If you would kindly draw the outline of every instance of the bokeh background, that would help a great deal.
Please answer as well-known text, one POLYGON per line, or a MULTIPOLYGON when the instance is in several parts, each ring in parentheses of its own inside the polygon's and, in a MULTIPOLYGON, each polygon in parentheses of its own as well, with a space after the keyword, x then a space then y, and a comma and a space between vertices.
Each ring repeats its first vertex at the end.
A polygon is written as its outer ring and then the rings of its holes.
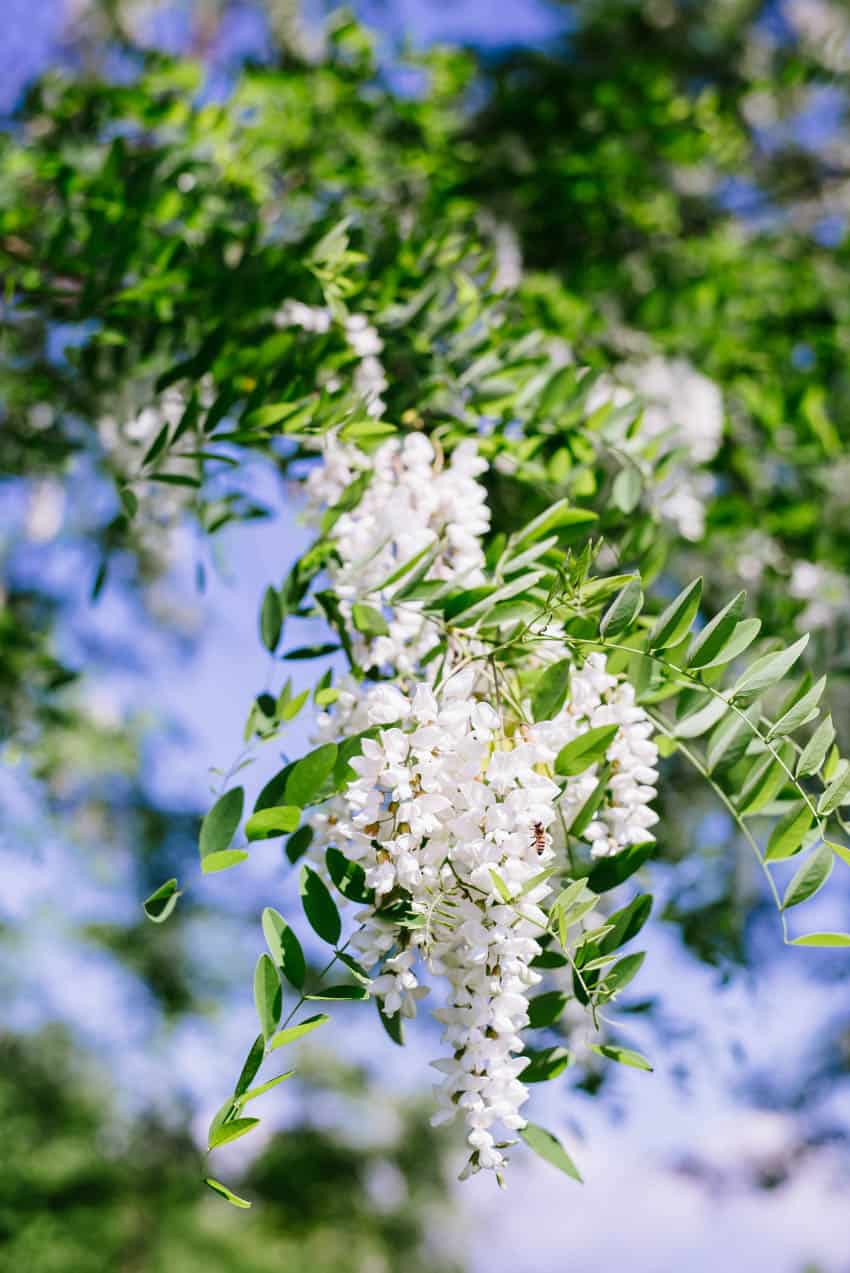
MULTIPOLYGON (((169 532, 165 559, 145 582, 119 567, 91 605, 101 529, 113 515, 113 493, 86 459, 70 456, 59 482, 17 474, 0 481, 0 556, 7 590, 24 616, 22 643, 44 642, 44 659, 84 671, 36 732, 26 730, 26 701, 7 708, 0 788, 0 1104, 5 1167, 0 1174, 0 1268, 38 1273, 232 1273, 433 1270, 503 1273, 677 1272, 842 1273, 850 1268, 850 978, 843 958, 783 950, 773 914, 744 867, 723 812, 688 789, 669 798, 679 861, 651 868, 657 905, 631 1036, 656 1062, 655 1074, 584 1075, 535 1095, 540 1119, 562 1135, 584 1170, 583 1188, 518 1154, 506 1196, 482 1178, 457 1186, 458 1143, 428 1126, 428 1068, 435 1036, 423 1020, 401 1052, 353 1004, 343 1008, 328 1044, 303 1047, 299 1078, 270 1096, 261 1140, 230 1147, 222 1174, 257 1200, 251 1213, 234 1212, 201 1189, 199 1145, 256 1028, 250 989, 262 905, 295 906, 296 883, 270 847, 237 876, 197 877, 173 921, 157 930, 145 922, 139 903, 164 877, 187 874, 214 767, 226 767, 267 661, 256 636, 257 600, 307 546, 296 490, 259 461, 239 474, 242 489, 269 514, 222 530, 213 556, 187 521, 169 532)), ((3 0, 0 4, 0 112, 7 131, 29 85, 51 67, 127 75, 110 23, 117 15, 140 45, 204 60, 209 98, 225 102, 241 64, 271 61, 276 40, 318 49, 327 9, 315 3, 139 3, 90 6, 83 0, 3 0)), ((770 117, 769 59, 750 76, 763 95, 754 110, 755 166, 718 181, 711 198, 746 231, 794 215, 814 250, 840 249, 847 231, 843 203, 819 169, 818 198, 771 196, 760 183, 787 145, 804 166, 842 172, 848 143, 841 76, 850 64, 850 28, 839 5, 795 2, 718 6, 758 51, 809 44, 833 58, 836 81, 805 92, 788 118, 770 117)), ((533 54, 544 84, 570 75, 571 6, 525 1, 363 0, 356 13, 376 31, 383 74, 399 77, 399 44, 468 43, 487 69, 533 54)), ((640 52, 656 68, 692 57, 697 76, 706 32, 660 0, 651 0, 655 45, 640 52)), ((527 225, 526 256, 544 262, 557 199, 527 225)), ((823 927, 849 927, 850 891, 843 876, 823 907, 823 927)), ((557 169, 559 117, 552 109, 551 148, 539 152, 541 189, 557 169)), ((54 331, 46 359, 60 367, 78 333, 54 331)), ((21 696, 16 639, 9 637, 3 682, 21 696)), ((610 225, 585 229, 616 235, 624 191, 612 183, 610 225)), ((503 101, 502 127, 523 128, 518 102, 503 101)), ((297 723, 286 743, 294 755, 306 744, 309 725, 297 723)), ((617 144, 629 147, 629 122, 620 120, 617 144)), ((260 762, 270 774, 280 762, 277 751, 260 762)))

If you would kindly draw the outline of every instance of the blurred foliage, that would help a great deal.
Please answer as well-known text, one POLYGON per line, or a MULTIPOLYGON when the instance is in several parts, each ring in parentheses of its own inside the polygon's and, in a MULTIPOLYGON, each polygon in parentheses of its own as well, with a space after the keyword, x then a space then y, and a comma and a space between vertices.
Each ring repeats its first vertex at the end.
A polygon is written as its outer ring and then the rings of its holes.
MULTIPOLYGON (((443 1182, 427 1119, 415 1110, 393 1112, 399 1124, 387 1144, 347 1143, 316 1127, 298 1124, 270 1140, 245 1174, 255 1202, 255 1210, 231 1225, 231 1213, 197 1186, 201 1157, 186 1131, 153 1114, 131 1120, 110 1108, 101 1076, 57 1028, 36 1036, 0 1038, 0 1098, 7 1159, 15 1171, 4 1171, 0 1191, 0 1267, 7 1271, 27 1266, 41 1273, 135 1272, 284 1273, 309 1267, 324 1271, 345 1268, 382 1273, 400 1268, 448 1273, 459 1268, 427 1245, 425 1234, 431 1209, 438 1201, 444 1209, 443 1182), (416 1163, 410 1161, 410 1144, 417 1144, 416 1163)), ((364 1075, 330 1070, 326 1078, 337 1093, 363 1093, 364 1075)))

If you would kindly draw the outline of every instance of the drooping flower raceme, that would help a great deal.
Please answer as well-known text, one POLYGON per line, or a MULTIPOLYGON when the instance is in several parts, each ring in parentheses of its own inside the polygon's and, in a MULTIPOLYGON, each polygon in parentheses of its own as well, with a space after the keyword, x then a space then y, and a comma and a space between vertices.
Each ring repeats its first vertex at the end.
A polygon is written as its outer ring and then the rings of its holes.
MULTIPOLYGON (((470 1154, 467 1170, 502 1169, 511 1134, 524 1126, 523 1029, 528 1023, 528 996, 541 977, 533 966, 549 923, 544 905, 554 889, 549 877, 565 864, 566 831, 595 792, 595 814, 582 836, 598 857, 653 838, 656 751, 649 722, 629 685, 607 672, 599 653, 573 665, 568 700, 552 719, 535 722, 514 696, 506 703, 473 638, 464 637, 424 668, 420 663, 440 635, 418 604, 393 609, 391 592, 378 586, 400 564, 429 547, 428 577, 469 585, 483 578, 481 536, 489 524, 483 489, 476 480, 483 466, 472 444, 462 444, 444 464, 426 438, 416 435, 385 444, 371 458, 331 438, 325 442, 324 463, 308 479, 312 501, 333 506, 362 472, 373 471, 362 497, 332 528, 336 553, 328 574, 347 612, 363 597, 383 608, 389 632, 357 641, 356 657, 361 666, 383 669, 393 680, 370 682, 346 678, 334 707, 319 720, 322 739, 370 729, 351 765, 356 777, 313 817, 316 849, 332 844, 361 866, 375 901, 359 912, 352 947, 387 1015, 412 1017, 434 978, 444 985, 443 1000, 434 1014, 442 1025, 446 1055, 434 1063, 440 1074, 438 1122, 462 1113, 470 1154), (565 744, 599 726, 615 726, 604 759, 574 777, 558 778, 554 762, 565 744)), ((555 645, 555 657, 569 657, 568 647, 555 645)))

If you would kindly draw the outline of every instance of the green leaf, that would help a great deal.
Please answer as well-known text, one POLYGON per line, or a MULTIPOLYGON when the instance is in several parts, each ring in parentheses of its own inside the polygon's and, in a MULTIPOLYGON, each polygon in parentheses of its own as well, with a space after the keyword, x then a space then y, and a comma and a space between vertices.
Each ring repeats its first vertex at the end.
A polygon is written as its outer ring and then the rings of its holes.
POLYGON ((806 801, 802 800, 793 805, 777 824, 770 835, 765 853, 765 861, 783 860, 795 855, 802 848, 812 824, 812 814, 806 801))
POLYGON ((713 728, 728 710, 728 704, 722 696, 717 697, 711 696, 703 706, 686 716, 676 724, 675 733, 676 738, 688 739, 699 737, 713 728))
POLYGON ((733 712, 723 718, 715 728, 708 743, 707 752, 707 765, 710 772, 720 767, 728 768, 735 764, 742 758, 747 747, 754 735, 753 722, 737 712, 733 712))
POLYGON ((653 898, 651 894, 639 894, 627 906, 611 914, 606 921, 612 929, 599 943, 600 954, 608 954, 618 949, 636 936, 646 923, 651 913, 653 898))
POLYGON ((653 1068, 649 1061, 639 1053, 633 1050, 614 1045, 601 1044, 599 1045, 592 1045, 590 1050, 607 1059, 641 1070, 652 1072, 653 1068))
POLYGON ((260 632, 263 643, 268 650, 273 653, 279 644, 282 629, 283 617, 279 594, 275 588, 269 586, 266 590, 262 604, 260 618, 260 632))
POLYGON ((643 844, 631 846, 611 857, 602 859, 594 864, 587 878, 587 885, 595 894, 605 893, 623 882, 638 870, 652 855, 656 847, 655 842, 651 841, 643 844))
POLYGON ((278 970, 268 954, 262 953, 257 961, 254 977, 254 1001, 263 1034, 267 1041, 274 1033, 279 1023, 282 1010, 282 990, 278 970))
POLYGON ((302 809, 324 798, 323 790, 327 781, 332 773, 336 762, 338 749, 336 744, 330 743, 321 746, 309 753, 294 765, 286 781, 285 796, 287 804, 295 805, 302 809))
POLYGON ((202 860, 229 847, 241 819, 244 805, 244 789, 240 786, 225 793, 218 799, 206 815, 201 823, 199 846, 202 860))
POLYGON ((503 902, 510 903, 512 900, 512 895, 505 882, 497 871, 491 867, 490 870, 490 875, 503 902))
POLYGON ((783 785, 787 777, 786 770, 779 759, 775 759, 772 753, 768 752, 762 759, 751 768, 741 788, 737 802, 739 814, 743 817, 752 817, 772 801, 783 785))
POLYGON ((147 917, 154 923, 162 923, 166 921, 175 909, 178 900, 182 893, 177 886, 177 878, 172 878, 165 882, 144 901, 143 908, 147 917))
POLYGON ((520 1132, 520 1136, 532 1150, 545 1160, 579 1183, 583 1183, 578 1169, 558 1139, 553 1135, 538 1125, 529 1122, 520 1132))
POLYGON ((847 798, 850 794, 850 763, 845 760, 841 762, 828 786, 818 800, 817 813, 826 817, 842 804, 847 802, 847 798))
POLYGON ((237 865, 248 859, 249 855, 245 850, 225 850, 209 854, 202 859, 201 867, 204 874, 216 873, 237 865))
POLYGON ((795 874, 787 887, 782 904, 784 910, 800 904, 815 895, 827 881, 833 869, 834 859, 832 851, 824 844, 805 860, 795 874))
POLYGON ((614 724, 590 728, 562 748, 555 760, 554 769, 559 775, 571 777, 582 773, 592 765, 605 758, 607 750, 617 733, 620 726, 614 724))
POLYGON ((252 1205, 252 1203, 236 1194, 221 1182, 211 1177, 206 1177, 203 1182, 214 1192, 224 1198, 227 1202, 236 1207, 242 1209, 249 1209, 252 1205))
POLYGON ((808 635, 804 635, 790 647, 761 657, 742 673, 733 688, 733 693, 736 697, 757 695, 784 678, 798 660, 809 640, 808 635))
POLYGON ((382 613, 374 607, 363 603, 355 603, 352 609, 352 621, 356 630, 367 636, 375 636, 386 635, 390 632, 387 623, 382 613))
POLYGON ((616 597, 602 618, 600 625, 600 634, 607 639, 614 639, 631 628, 641 611, 644 599, 639 576, 633 576, 616 597))
POLYGON ((606 764, 599 773, 595 788, 580 809, 567 829, 568 833, 580 839, 592 820, 600 806, 606 797, 611 770, 610 766, 606 764))
POLYGON ((722 650, 733 633, 742 612, 746 593, 740 592, 715 615, 694 638, 688 650, 687 665, 695 669, 699 669, 709 664, 722 650))
POLYGON ((288 839, 285 852, 290 863, 294 864, 304 855, 313 839, 313 829, 308 825, 304 825, 291 835, 288 839))
POLYGON ((220 1124, 211 1134, 208 1145, 210 1151, 222 1145, 238 1139, 247 1134, 261 1121, 257 1118, 250 1117, 236 1119, 220 1124))
POLYGON ((303 951, 297 936, 278 911, 267 906, 262 913, 262 929, 273 961, 282 971, 287 980, 299 991, 303 988, 306 972, 306 963, 303 951))
POLYGON ((648 639, 647 648, 653 650, 668 648, 680 643, 689 630, 698 611, 702 592, 702 579, 698 578, 690 584, 668 605, 655 622, 648 639))
POLYGON ((368 990, 362 985, 341 984, 328 987, 304 997, 308 1000, 325 1001, 364 1001, 370 997, 368 990))
POLYGON ((818 932, 797 937, 790 942, 790 945, 812 947, 850 947, 850 934, 839 932, 818 932))
POLYGON ((768 732, 767 736, 769 740, 775 737, 789 735, 802 725, 808 722, 817 712, 817 708, 826 686, 826 676, 822 677, 785 712, 774 724, 768 732))
POLYGON ((546 667, 537 682, 532 697, 531 705, 533 721, 537 722, 551 719, 559 713, 564 705, 569 687, 571 664, 569 659, 562 659, 546 667))
POLYGON ((797 767, 797 776, 802 777, 814 774, 820 770, 835 736, 835 730, 831 716, 827 716, 820 724, 802 751, 797 767))
POLYGON ((238 1098, 247 1091, 260 1068, 265 1055, 265 1039, 261 1033, 254 1042, 244 1064, 234 1091, 234 1097, 238 1098))
POLYGON ((389 1017, 384 1010, 383 1002, 375 996, 374 1000, 381 1023, 389 1038, 398 1046, 404 1046, 403 1019, 400 1011, 389 1017))
POLYGON ((249 1089, 243 1092, 237 1099, 236 1104, 240 1107, 249 1101, 255 1099, 266 1092, 272 1089, 295 1074, 295 1070, 290 1070, 268 1080, 254 1088, 249 1089))
POLYGON ((761 629, 761 620, 756 618, 742 620, 737 623, 731 635, 712 658, 700 665, 700 671, 706 672, 716 667, 723 666, 731 662, 738 657, 751 645, 758 635, 761 629))
POLYGON ((341 931, 341 919, 337 908, 323 881, 310 867, 306 865, 302 867, 300 882, 300 890, 304 911, 311 926, 320 938, 332 945, 337 945, 341 931))
POLYGON ((640 501, 643 485, 640 472, 634 465, 627 465, 618 472, 613 482, 611 494, 614 505, 625 514, 631 513, 640 501))
POLYGON ((553 990, 532 997, 529 1001, 529 1029, 543 1028, 553 1025, 560 1017, 568 1000, 568 995, 564 992, 553 990))
POLYGON ((530 522, 514 536, 514 546, 518 548, 545 537, 554 532, 560 536, 581 527, 585 527, 597 519, 597 514, 583 508, 570 508, 568 500, 565 498, 558 501, 530 522))
POLYGON ((557 1077, 566 1069, 571 1060, 571 1055, 567 1049, 560 1046, 554 1046, 540 1050, 526 1050, 524 1055, 529 1059, 529 1063, 521 1073, 521 1082, 525 1084, 548 1081, 557 1077))
POLYGON ((645 952, 635 952, 617 961, 606 973, 600 985, 600 1002, 604 1002, 612 998, 629 984, 637 974, 645 960, 645 952))
POLYGON ((297 827, 300 819, 301 811, 297 806, 276 806, 254 813, 248 820, 245 827, 245 835, 250 842, 270 838, 293 832, 297 827))
POLYGON ((341 894, 349 900, 362 904, 371 904, 374 900, 374 891, 368 888, 365 881, 365 871, 361 865, 350 860, 338 849, 331 847, 326 852, 326 863, 330 877, 341 894))
POLYGON ((326 1014, 320 1013, 305 1020, 293 1026, 288 1027, 275 1034, 271 1041, 270 1046, 273 1050, 293 1042, 299 1039, 331 1019, 326 1014))

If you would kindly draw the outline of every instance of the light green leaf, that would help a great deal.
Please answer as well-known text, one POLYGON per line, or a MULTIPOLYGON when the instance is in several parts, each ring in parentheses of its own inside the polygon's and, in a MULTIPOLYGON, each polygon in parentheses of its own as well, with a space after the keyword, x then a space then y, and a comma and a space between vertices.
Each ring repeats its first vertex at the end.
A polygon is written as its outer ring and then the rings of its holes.
POLYGON ((795 855, 802 848, 812 824, 812 814, 806 801, 802 800, 793 805, 777 824, 771 833, 765 853, 765 860, 770 861, 783 860, 795 855))
POLYGON ((850 794, 850 762, 842 760, 836 770, 829 785, 822 794, 817 805, 817 813, 826 817, 842 804, 847 803, 847 799, 850 794))
POLYGON ((636 952, 622 958, 613 965, 605 975, 599 987, 600 992, 599 996, 600 1002, 604 1002, 612 998, 629 984, 638 973, 645 959, 645 952, 636 952))
POLYGON ((239 1096, 235 1098, 235 1103, 240 1107, 249 1101, 255 1099, 266 1092, 272 1089, 295 1074, 295 1070, 291 1070, 272 1078, 254 1088, 248 1089, 239 1096))
POLYGON ((257 961, 254 977, 254 1001, 263 1034, 267 1041, 274 1033, 279 1023, 282 1010, 282 990, 278 970, 268 954, 262 953, 257 961))
POLYGON ((165 882, 144 901, 143 908, 147 917, 154 923, 162 923, 166 921, 174 910, 182 891, 178 889, 176 877, 165 882))
POLYGON ((211 1135, 208 1145, 210 1151, 222 1145, 238 1139, 247 1134, 261 1121, 257 1118, 250 1117, 236 1119, 220 1124, 211 1135))
POLYGON ((532 1150, 545 1160, 579 1183, 583 1183, 582 1178, 578 1169, 558 1139, 553 1135, 538 1125, 529 1122, 520 1132, 520 1136, 532 1150))
POLYGON ((512 896, 505 882, 495 868, 490 868, 490 875, 502 900, 507 903, 511 903, 512 896))
POLYGON ((333 771, 338 752, 337 744, 329 743, 321 746, 306 755, 295 764, 287 778, 285 789, 285 798, 287 805, 295 805, 302 809, 323 798, 324 787, 333 771))
POLYGON ((790 945, 810 947, 850 947, 850 934, 839 932, 818 932, 797 937, 790 942, 790 945))
POLYGON ((323 881, 310 867, 305 865, 301 870, 300 887, 302 903, 307 919, 318 936, 331 945, 337 945, 341 931, 341 920, 338 909, 323 881))
POLYGON ((534 541, 545 537, 554 532, 560 533, 579 527, 587 526, 597 519, 597 514, 583 508, 572 508, 565 497, 536 517, 514 536, 514 543, 517 547, 526 545, 534 541))
POLYGON ((650 1062, 639 1053, 633 1050, 614 1045, 602 1044, 591 1046, 591 1050, 601 1056, 625 1065, 642 1070, 652 1072, 653 1068, 650 1062))
POLYGON ((788 885, 783 900, 783 910, 800 904, 816 894, 827 881, 832 871, 834 863, 833 853, 825 844, 804 861, 788 885))
POLYGON ((267 906, 262 913, 262 928, 273 961, 283 972, 289 982, 298 990, 302 989, 306 974, 306 962, 298 937, 277 910, 267 906))
POLYGON ((774 758, 773 753, 768 753, 751 768, 741 788, 737 801, 739 814, 743 817, 754 816, 774 798, 784 784, 787 776, 786 771, 779 759, 774 758))
POLYGON ((765 655, 758 659, 744 671, 735 684, 732 693, 737 697, 745 695, 750 696, 759 694, 785 677, 797 661, 808 643, 809 638, 807 633, 789 648, 765 655))
POLYGON ((826 676, 822 677, 804 694, 776 721, 767 734, 768 739, 790 734, 817 714, 817 708, 826 686, 826 676))
POLYGON ((600 634, 611 641, 629 629, 636 620, 642 609, 644 598, 639 576, 633 576, 616 597, 601 619, 600 626, 600 634))
POLYGON ((617 474, 612 485, 611 497, 615 506, 625 514, 631 513, 640 501, 642 490, 642 481, 640 471, 633 465, 629 464, 621 469, 617 474))
POLYGON ((677 723, 674 731, 677 738, 687 739, 699 737, 714 727, 728 709, 728 705, 724 698, 720 697, 710 697, 707 703, 677 723))
POLYGON ((815 731, 804 748, 797 766, 797 776, 801 777, 817 773, 821 767, 835 736, 835 730, 831 716, 826 716, 815 731))
POLYGON ((250 855, 244 850, 225 850, 209 854, 202 859, 201 866, 203 874, 216 873, 239 864, 246 860, 250 855))
POLYGON ((551 719, 559 713, 564 705, 569 687, 571 665, 569 659, 562 659, 546 667, 538 680, 533 693, 531 703, 533 720, 537 722, 551 719))
POLYGON ((236 1194, 221 1182, 211 1177, 206 1177, 203 1182, 214 1192, 224 1198, 227 1202, 236 1207, 242 1209, 249 1209, 252 1205, 252 1203, 236 1194))
POLYGON ((719 655, 734 631, 741 615, 746 594, 741 591, 729 602, 696 634, 688 650, 687 665, 695 669, 699 669, 711 663, 714 658, 719 655))
POLYGON ((199 844, 201 859, 221 852, 229 847, 242 816, 244 804, 244 789, 240 786, 225 793, 219 798, 205 816, 201 825, 199 844))
POLYGON ((556 757, 554 769, 561 776, 575 776, 582 773, 591 766, 604 758, 607 750, 617 733, 619 726, 615 724, 590 728, 563 747, 556 757))
POLYGON ((294 806, 274 806, 255 813, 248 819, 245 828, 245 835, 250 842, 274 837, 292 832, 297 828, 302 810, 294 806))
POLYGON ((364 603, 355 603, 352 609, 352 621, 356 630, 367 636, 374 636, 387 635, 389 631, 387 623, 383 615, 378 609, 364 603))
POLYGON ((297 1024, 284 1029, 275 1034, 271 1041, 270 1046, 273 1050, 296 1041, 331 1019, 326 1014, 320 1013, 297 1024))
POLYGON ((668 648, 680 643, 690 628, 699 608, 702 588, 702 579, 698 578, 690 584, 668 605, 655 622, 648 639, 647 648, 653 650, 668 648))

